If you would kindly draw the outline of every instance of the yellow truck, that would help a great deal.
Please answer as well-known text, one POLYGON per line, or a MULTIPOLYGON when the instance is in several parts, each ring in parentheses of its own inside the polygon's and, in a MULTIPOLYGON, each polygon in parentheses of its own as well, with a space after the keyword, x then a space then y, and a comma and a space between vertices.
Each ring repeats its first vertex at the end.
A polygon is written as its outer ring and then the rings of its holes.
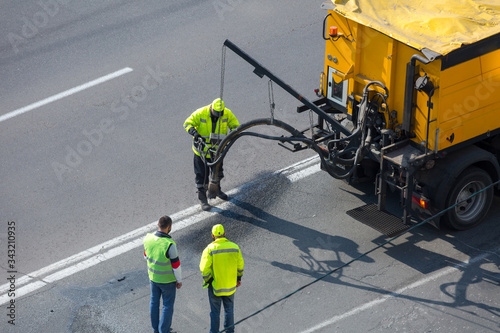
POLYGON ((389 235, 395 235, 407 229, 412 218, 422 220, 451 207, 443 214, 432 221, 437 227, 442 222, 455 229, 462 230, 474 227, 482 221, 487 214, 498 186, 491 187, 500 177, 500 6, 491 1, 449 0, 422 2, 403 0, 330 0, 321 5, 327 11, 322 32, 325 43, 325 63, 317 100, 310 102, 229 41, 224 44, 254 66, 256 75, 266 76, 304 103, 296 111, 318 113, 318 121, 302 132, 272 118, 256 120, 243 125, 222 143, 218 153, 223 155, 233 141, 257 124, 275 125, 291 133, 290 137, 280 137, 281 143, 292 143, 294 151, 309 148, 316 150, 321 158, 321 167, 334 177, 354 183, 369 179, 374 180, 378 203, 364 206, 347 212, 351 216, 389 235), (389 191, 399 191, 403 214, 401 218, 385 212, 386 196, 389 191))
MULTIPOLYGON (((323 36, 326 42, 325 65, 320 92, 325 97, 324 104, 332 107, 332 112, 340 111, 366 132, 364 157, 376 163, 365 163, 368 170, 363 170, 363 163, 356 165, 351 178, 376 173, 376 192, 379 197, 378 211, 383 211, 387 188, 400 191, 405 221, 408 215, 424 218, 460 202, 457 206, 447 211, 441 219, 454 229, 468 229, 480 223, 489 210, 494 192, 493 187, 463 202, 472 194, 499 180, 500 126, 500 4, 495 5, 491 2, 446 0, 429 2, 364 0, 350 1, 325 1, 321 7, 329 11, 324 21, 323 36), (362 106, 363 94, 368 94, 366 99, 367 107, 362 106)), ((350 212, 355 217, 363 219, 364 214, 370 207, 350 212)))

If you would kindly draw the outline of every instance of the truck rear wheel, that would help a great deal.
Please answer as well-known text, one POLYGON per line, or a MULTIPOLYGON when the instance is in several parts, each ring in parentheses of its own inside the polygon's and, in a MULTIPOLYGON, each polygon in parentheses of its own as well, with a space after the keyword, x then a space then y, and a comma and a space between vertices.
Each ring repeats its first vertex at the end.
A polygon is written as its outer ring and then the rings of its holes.
POLYGON ((449 210, 444 216, 444 222, 450 227, 456 230, 467 230, 481 223, 487 214, 491 205, 493 197, 493 188, 489 188, 470 198, 472 194, 482 190, 493 183, 492 182, 490 175, 482 169, 475 167, 469 167, 460 174, 457 181, 450 189, 446 203, 446 208, 459 203, 457 206, 449 210))

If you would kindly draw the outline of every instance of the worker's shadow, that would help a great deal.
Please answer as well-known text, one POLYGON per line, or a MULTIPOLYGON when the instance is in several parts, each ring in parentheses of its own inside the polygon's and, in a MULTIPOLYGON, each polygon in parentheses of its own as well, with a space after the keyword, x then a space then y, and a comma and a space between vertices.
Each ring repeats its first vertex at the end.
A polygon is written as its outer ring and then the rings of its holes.
MULTIPOLYGON (((306 265, 297 266, 276 261, 271 261, 270 264, 281 269, 287 270, 317 277, 321 276, 328 272, 341 266, 348 261, 359 257, 359 260, 366 263, 374 263, 373 259, 367 256, 360 257, 362 253, 358 250, 359 246, 353 241, 344 237, 326 234, 307 227, 303 225, 285 220, 271 214, 247 202, 239 200, 238 198, 232 198, 230 202, 241 210, 240 214, 237 209, 231 210, 224 210, 216 208, 212 210, 226 218, 243 222, 250 223, 254 226, 259 227, 273 233, 285 236, 293 239, 293 243, 301 252, 299 259, 303 261, 306 265), (320 255, 322 259, 318 260, 315 255, 320 255)), ((341 272, 341 270, 336 273, 337 277, 341 272)))

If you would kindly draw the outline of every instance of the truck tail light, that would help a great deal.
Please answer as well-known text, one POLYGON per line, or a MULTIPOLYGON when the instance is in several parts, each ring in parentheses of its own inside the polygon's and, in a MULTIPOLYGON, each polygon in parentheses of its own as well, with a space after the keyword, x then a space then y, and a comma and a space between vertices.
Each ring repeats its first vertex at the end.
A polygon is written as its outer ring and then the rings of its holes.
POLYGON ((412 195, 412 202, 416 204, 422 208, 428 210, 430 206, 430 204, 429 200, 425 199, 426 198, 415 196, 417 195, 412 195))

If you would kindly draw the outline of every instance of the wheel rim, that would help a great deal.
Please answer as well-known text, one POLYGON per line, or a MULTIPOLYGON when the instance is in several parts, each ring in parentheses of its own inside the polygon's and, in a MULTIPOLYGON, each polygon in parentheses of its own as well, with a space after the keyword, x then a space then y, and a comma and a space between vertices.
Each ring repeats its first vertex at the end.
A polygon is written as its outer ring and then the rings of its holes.
POLYGON ((482 192, 472 197, 469 197, 473 194, 481 190, 485 187, 483 183, 479 181, 472 181, 463 187, 458 194, 457 199, 455 203, 458 204, 455 208, 455 212, 458 218, 464 222, 472 222, 481 212, 485 204, 487 197, 486 192, 482 192))

